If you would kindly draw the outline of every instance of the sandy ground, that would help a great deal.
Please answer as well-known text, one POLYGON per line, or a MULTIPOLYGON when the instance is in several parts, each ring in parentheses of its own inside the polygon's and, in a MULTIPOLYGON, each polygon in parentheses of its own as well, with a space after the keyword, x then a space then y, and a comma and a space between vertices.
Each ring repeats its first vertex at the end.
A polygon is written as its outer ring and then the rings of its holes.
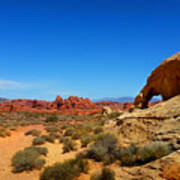
MULTIPOLYGON (((16 152, 20 150, 22 150, 26 147, 31 146, 33 137, 31 136, 25 136, 24 133, 29 130, 34 129, 44 130, 42 125, 32 125, 34 126, 19 127, 16 131, 12 132, 10 137, 4 138, 0 138, 0 158, 1 156, 0 165, 0 180, 39 180, 40 171, 36 170, 29 172, 25 172, 16 174, 12 173, 11 159, 16 152)), ((46 143, 40 147, 47 147, 48 149, 48 153, 46 157, 45 158, 46 162, 45 167, 51 165, 52 165, 57 162, 62 162, 69 159, 74 158, 76 154, 82 150, 80 147, 80 142, 77 141, 77 151, 71 151, 73 152, 62 154, 62 149, 63 145, 58 143, 58 141, 57 140, 54 144, 50 143, 46 143)), ((90 164, 90 169, 89 174, 93 174, 92 173, 97 170, 100 170, 102 166, 98 163, 94 163, 90 161, 89 166, 90 164)), ((88 180, 90 179, 90 175, 84 174, 83 174, 77 179, 80 180, 88 180)))
POLYGON ((11 172, 12 170, 11 163, 11 159, 16 152, 20 150, 22 150, 26 147, 30 146, 32 143, 33 136, 24 136, 24 133, 29 130, 36 128, 38 129, 42 129, 42 126, 40 125, 33 125, 35 126, 22 127, 18 128, 18 130, 14 132, 12 132, 10 137, 4 138, 0 138, 0 155, 1 159, 0 164, 0 180, 38 180, 39 175, 39 171, 35 171, 27 173, 25 173, 15 174, 11 172))

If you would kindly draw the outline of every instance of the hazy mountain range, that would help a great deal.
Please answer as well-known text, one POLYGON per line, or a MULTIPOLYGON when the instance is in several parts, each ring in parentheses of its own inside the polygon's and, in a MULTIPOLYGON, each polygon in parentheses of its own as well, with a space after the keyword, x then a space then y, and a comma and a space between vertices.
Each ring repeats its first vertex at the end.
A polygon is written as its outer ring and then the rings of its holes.
MULTIPOLYGON (((118 103, 133 102, 134 101, 134 97, 128 96, 126 97, 107 97, 94 99, 91 101, 95 102, 106 101, 118 102, 118 103)), ((156 98, 154 98, 150 101, 153 102, 158 101, 161 99, 158 97, 156 98)))
POLYGON ((95 99, 94 98, 93 102, 108 101, 119 102, 119 103, 132 102, 134 101, 134 98, 132 97, 103 97, 105 98, 95 99))
POLYGON ((3 102, 8 100, 8 99, 0 97, 0 102, 3 102))

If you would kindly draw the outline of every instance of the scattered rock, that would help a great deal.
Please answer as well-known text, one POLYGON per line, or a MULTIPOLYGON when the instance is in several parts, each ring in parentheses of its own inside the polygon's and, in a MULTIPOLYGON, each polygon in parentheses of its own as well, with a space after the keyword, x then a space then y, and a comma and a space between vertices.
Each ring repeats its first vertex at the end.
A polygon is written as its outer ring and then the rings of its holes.
POLYGON ((102 109, 102 114, 105 115, 109 115, 113 113, 111 112, 113 112, 111 108, 107 106, 104 106, 102 109))

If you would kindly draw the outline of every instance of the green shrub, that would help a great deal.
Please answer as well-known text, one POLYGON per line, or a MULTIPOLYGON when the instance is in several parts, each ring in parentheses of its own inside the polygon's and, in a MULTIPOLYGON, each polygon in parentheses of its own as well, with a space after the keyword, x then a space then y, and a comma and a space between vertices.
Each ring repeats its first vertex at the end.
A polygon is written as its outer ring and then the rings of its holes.
POLYGON ((30 135, 35 136, 39 136, 41 133, 41 131, 34 129, 28 131, 24 134, 27 136, 30 135))
POLYGON ((12 160, 13 172, 32 171, 30 170, 37 169, 41 169, 45 163, 45 160, 40 158, 39 159, 40 153, 38 152, 39 151, 32 148, 28 148, 22 151, 17 152, 13 157, 12 160))
POLYGON ((137 161, 137 153, 138 149, 135 144, 131 144, 129 147, 123 148, 122 147, 118 148, 118 150, 116 152, 116 158, 120 160, 121 161, 121 165, 126 166, 130 166, 135 165, 135 164, 137 161))
POLYGON ((124 148, 120 147, 116 152, 116 158, 120 160, 122 166, 131 166, 144 164, 160 158, 170 153, 171 152, 171 148, 167 144, 160 142, 156 142, 154 143, 148 144, 142 147, 138 147, 133 144, 132 143, 130 147, 124 148))
POLYGON ((0 137, 3 137, 4 138, 11 135, 10 131, 9 131, 6 129, 0 129, 0 137))
POLYGON ((91 176, 90 180, 115 180, 115 175, 114 171, 108 168, 104 168, 103 167, 102 172, 97 172, 92 175, 91 176))
POLYGON ((77 156, 74 160, 74 165, 75 163, 77 167, 78 166, 80 172, 87 173, 88 173, 89 168, 88 161, 87 160, 82 158, 79 156, 77 156))
POLYGON ((80 139, 81 138, 81 134, 77 132, 76 132, 72 134, 72 139, 75 140, 80 139))
POLYGON ((97 161, 102 161, 106 164, 109 164, 113 162, 115 158, 114 156, 116 145, 117 140, 115 136, 112 134, 100 134, 102 135, 98 135, 94 143, 88 148, 87 153, 87 157, 93 159, 97 161))
POLYGON ((33 146, 25 148, 25 150, 32 150, 37 152, 41 155, 42 155, 46 156, 48 152, 47 148, 45 147, 36 147, 38 146, 34 147, 36 146, 33 146))
POLYGON ((88 163, 88 162, 82 159, 80 159, 76 158, 76 159, 69 160, 64 162, 65 163, 57 163, 52 166, 49 166, 45 168, 43 172, 42 172, 40 176, 40 180, 72 180, 76 177, 80 175, 81 172, 86 172, 87 167, 88 163))
POLYGON ((45 140, 41 137, 36 137, 35 139, 34 137, 32 144, 35 145, 41 145, 45 143, 45 140))
POLYGON ((68 137, 61 137, 59 141, 59 143, 65 143, 70 140, 68 137))
POLYGON ((11 126, 9 129, 12 131, 16 131, 18 129, 14 126, 11 126))
POLYGON ((103 144, 107 144, 105 145, 110 147, 111 145, 115 145, 117 141, 117 139, 114 135, 114 134, 107 133, 103 134, 105 133, 101 134, 98 134, 95 138, 95 143, 100 142, 103 144))
POLYGON ((114 119, 118 118, 121 114, 120 112, 114 112, 109 115, 108 116, 109 119, 114 119))
POLYGON ((44 129, 48 132, 52 133, 56 132, 57 134, 57 132, 62 133, 62 130, 59 128, 55 126, 51 127, 47 127, 44 129))
POLYGON ((76 130, 71 128, 69 129, 67 129, 64 134, 64 136, 72 136, 74 132, 75 134, 76 132, 76 130))
POLYGON ((141 147, 139 148, 137 153, 139 158, 138 160, 139 162, 144 164, 145 163, 149 162, 153 160, 158 159, 169 154, 171 152, 171 148, 167 144, 160 142, 156 142, 148 145, 143 146, 145 147, 141 147))
POLYGON ((56 136, 47 135, 43 135, 39 138, 41 138, 45 141, 52 143, 54 143, 56 138, 54 137, 56 136))
POLYGON ((73 126, 69 124, 65 124, 63 125, 62 125, 61 129, 64 129, 62 130, 69 128, 73 126))
POLYGON ((108 154, 108 150, 106 146, 102 145, 103 144, 95 143, 97 144, 92 144, 89 148, 87 152, 87 154, 88 158, 95 159, 97 161, 103 161, 106 155, 108 154))
POLYGON ((94 129, 94 134, 98 134, 103 132, 103 128, 99 127, 98 127, 94 129))
POLYGON ((76 142, 75 144, 72 140, 68 140, 70 141, 65 142, 63 148, 63 153, 66 153, 71 151, 76 150, 76 142))
POLYGON ((52 132, 48 135, 54 137, 56 139, 61 137, 61 135, 55 132, 52 132))
POLYGON ((58 120, 58 119, 57 115, 53 114, 55 115, 51 115, 46 118, 45 122, 49 123, 50 122, 57 122, 58 120))
POLYGON ((82 136, 81 141, 81 146, 83 147, 87 147, 87 146, 92 140, 93 139, 92 136, 88 135, 84 135, 86 136, 82 136))

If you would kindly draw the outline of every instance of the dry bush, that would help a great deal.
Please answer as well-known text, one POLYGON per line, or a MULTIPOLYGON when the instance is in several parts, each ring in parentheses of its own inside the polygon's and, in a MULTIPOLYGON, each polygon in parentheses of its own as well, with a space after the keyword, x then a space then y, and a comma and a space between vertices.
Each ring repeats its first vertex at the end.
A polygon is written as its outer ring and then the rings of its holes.
POLYGON ((13 157, 12 160, 13 172, 17 172, 30 171, 34 169, 41 169, 45 163, 45 160, 41 158, 40 157, 41 154, 45 154, 46 153, 44 149, 35 149, 31 147, 29 148, 27 148, 22 151, 18 151, 13 157))
POLYGON ((104 168, 103 167, 102 172, 96 172, 93 174, 91 176, 90 180, 115 180, 115 175, 114 171, 108 168, 104 168))

